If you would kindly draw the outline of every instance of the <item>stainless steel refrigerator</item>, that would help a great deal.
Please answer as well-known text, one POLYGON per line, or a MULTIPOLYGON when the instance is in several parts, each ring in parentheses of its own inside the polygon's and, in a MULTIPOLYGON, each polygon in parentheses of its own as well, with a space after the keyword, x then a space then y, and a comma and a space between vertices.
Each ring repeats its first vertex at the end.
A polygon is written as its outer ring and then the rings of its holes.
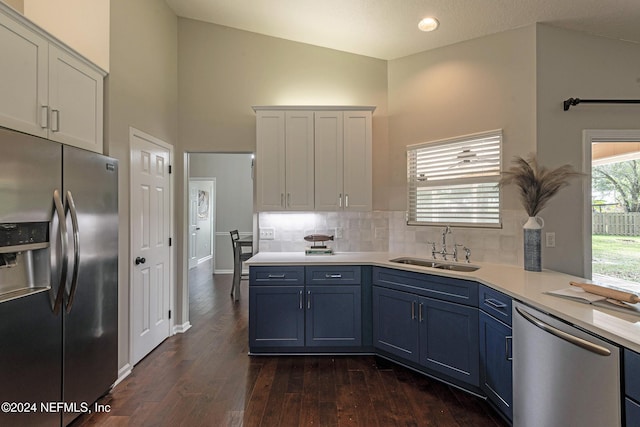
POLYGON ((64 426, 83 413, 93 409, 93 403, 108 391, 117 378, 117 339, 118 227, 117 194, 118 165, 115 159, 2 128, 0 128, 0 405, 0 425, 41 426, 64 426))

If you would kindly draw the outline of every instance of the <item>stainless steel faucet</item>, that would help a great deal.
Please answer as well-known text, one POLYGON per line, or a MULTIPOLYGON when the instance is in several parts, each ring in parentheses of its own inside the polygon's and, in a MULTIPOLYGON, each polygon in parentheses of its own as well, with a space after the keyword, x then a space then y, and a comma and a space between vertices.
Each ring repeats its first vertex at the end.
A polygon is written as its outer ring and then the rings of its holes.
POLYGON ((448 253, 447 250, 446 238, 447 234, 451 234, 452 233, 450 225, 446 225, 443 231, 442 236, 442 247, 440 252, 441 256, 442 254, 443 260, 447 260, 447 255, 453 255, 455 260, 457 261, 457 251, 454 245, 454 249, 453 253, 448 253))

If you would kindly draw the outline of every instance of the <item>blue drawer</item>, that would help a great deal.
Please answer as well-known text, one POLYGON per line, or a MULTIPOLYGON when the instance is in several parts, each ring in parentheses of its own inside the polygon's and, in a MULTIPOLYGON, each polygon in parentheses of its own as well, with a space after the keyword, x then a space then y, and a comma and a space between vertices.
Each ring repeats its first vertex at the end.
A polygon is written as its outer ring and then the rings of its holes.
POLYGON ((479 308, 499 320, 508 325, 512 325, 512 300, 509 296, 483 285, 479 285, 479 308))
POLYGON ((349 284, 357 285, 361 284, 361 268, 358 266, 347 266, 333 265, 331 266, 308 266, 305 268, 306 274, 306 284, 311 285, 325 285, 336 284, 351 285, 349 284))
POLYGON ((250 266, 249 274, 250 286, 263 285, 304 285, 304 266, 250 266))
POLYGON ((625 419, 627 427, 633 427, 640 426, 640 404, 639 404, 632 400, 627 397, 625 400, 625 419))
POLYGON ((373 267, 373 284, 384 287, 412 293, 419 295, 472 306, 478 307, 478 283, 476 282, 434 275, 406 271, 380 267, 373 267))

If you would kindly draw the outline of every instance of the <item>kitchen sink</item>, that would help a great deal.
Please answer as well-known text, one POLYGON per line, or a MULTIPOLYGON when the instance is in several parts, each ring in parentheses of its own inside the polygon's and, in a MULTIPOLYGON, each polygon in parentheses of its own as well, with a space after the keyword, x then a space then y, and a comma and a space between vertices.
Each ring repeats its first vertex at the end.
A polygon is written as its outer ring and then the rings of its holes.
POLYGON ((436 268, 439 263, 436 261, 432 261, 423 259, 406 257, 402 257, 400 258, 392 259, 389 261, 402 264, 415 265, 419 266, 436 268))
POLYGON ((392 259, 389 261, 392 262, 403 264, 420 266, 460 272, 472 272, 478 270, 480 267, 474 265, 450 263, 433 260, 428 260, 419 258, 405 257, 398 258, 392 259))

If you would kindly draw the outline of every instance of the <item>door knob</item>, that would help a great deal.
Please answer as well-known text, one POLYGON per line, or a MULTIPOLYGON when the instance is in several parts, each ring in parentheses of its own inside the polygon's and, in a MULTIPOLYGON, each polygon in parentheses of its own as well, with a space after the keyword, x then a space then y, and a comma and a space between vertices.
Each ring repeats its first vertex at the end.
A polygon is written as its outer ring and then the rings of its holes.
POLYGON ((146 259, 142 257, 138 257, 135 259, 135 263, 136 265, 143 264, 146 262, 146 259))

